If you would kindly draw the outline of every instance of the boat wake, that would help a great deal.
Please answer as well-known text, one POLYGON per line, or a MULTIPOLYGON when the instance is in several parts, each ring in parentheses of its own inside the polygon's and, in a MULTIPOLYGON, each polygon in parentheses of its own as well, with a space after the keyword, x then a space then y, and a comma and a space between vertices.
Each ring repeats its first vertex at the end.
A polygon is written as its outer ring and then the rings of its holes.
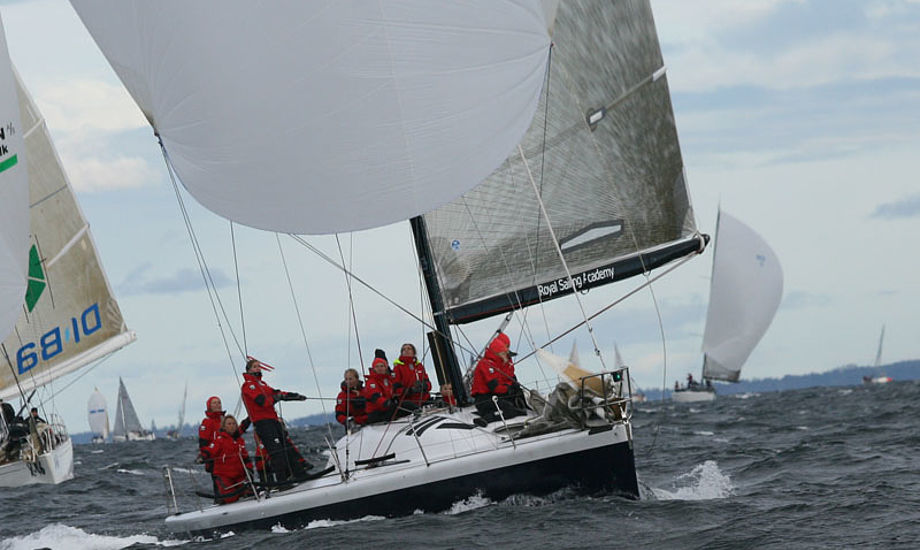
POLYGON ((182 545, 190 542, 183 540, 160 540, 154 536, 142 534, 124 537, 100 535, 85 532, 81 529, 57 523, 49 525, 36 532, 19 537, 11 537, 0 542, 0 550, 30 550, 36 548, 91 548, 95 550, 113 550, 125 548, 137 544, 171 547, 182 545))
POLYGON ((442 512, 445 515, 455 515, 463 513, 488 506, 494 503, 491 500, 479 494, 470 497, 454 503, 449 510, 442 512))
POLYGON ((715 461, 709 460, 696 466, 688 473, 677 476, 673 483, 675 489, 671 490, 649 487, 653 498, 657 500, 706 500, 726 498, 732 494, 734 488, 729 477, 722 472, 715 461))

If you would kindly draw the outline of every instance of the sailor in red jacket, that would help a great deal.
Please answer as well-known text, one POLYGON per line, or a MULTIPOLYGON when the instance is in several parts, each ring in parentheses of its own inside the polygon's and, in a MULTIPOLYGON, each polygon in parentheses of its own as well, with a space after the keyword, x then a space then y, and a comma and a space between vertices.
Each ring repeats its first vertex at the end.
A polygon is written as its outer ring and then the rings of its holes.
POLYGON ((393 397, 392 379, 386 359, 381 357, 376 357, 372 364, 372 370, 366 377, 366 383, 364 387, 363 394, 366 400, 366 412, 368 416, 367 423, 373 423, 392 420, 398 403, 393 397))
POLYGON ((234 502, 242 496, 251 492, 248 482, 251 478, 252 466, 244 441, 240 433, 235 418, 231 415, 226 415, 223 419, 221 428, 214 436, 211 442, 202 452, 205 456, 207 461, 213 465, 213 475, 215 483, 215 500, 219 505, 234 502), (249 475, 247 479, 247 469, 249 475))
POLYGON ((430 399, 430 391, 432 386, 423 364, 417 361, 415 345, 406 342, 401 348, 400 357, 394 363, 394 392, 403 403, 411 403, 417 406, 421 406, 430 399))
POLYGON ((359 377, 358 372, 354 369, 347 369, 344 373, 344 379, 341 385, 341 391, 338 395, 335 409, 337 421, 347 427, 349 417, 355 424, 362 425, 367 424, 367 414, 365 410, 366 400, 362 394, 363 390, 363 384, 359 377))
POLYGON ((292 477, 297 478, 304 477, 309 465, 301 461, 299 453, 292 446, 274 408, 275 401, 303 400, 307 398, 295 392, 284 392, 273 388, 262 381, 262 362, 250 357, 247 362, 242 389, 243 401, 256 432, 270 457, 270 471, 275 477, 277 483, 282 483, 292 477))
MULTIPOLYGON (((203 459, 202 451, 208 447, 216 434, 220 429, 223 416, 222 403, 220 398, 216 396, 211 396, 206 403, 206 408, 205 417, 201 422, 199 428, 199 438, 198 442, 199 448, 199 458, 203 459)), ((212 472, 211 463, 205 461, 205 468, 208 472, 212 472)))
POLYGON ((491 398, 496 395, 499 399, 497 404, 505 419, 526 414, 523 408, 523 395, 514 373, 514 366, 511 360, 510 339, 503 333, 499 333, 488 346, 484 354, 475 367, 471 391, 477 410, 485 424, 500 419, 495 404, 491 398))

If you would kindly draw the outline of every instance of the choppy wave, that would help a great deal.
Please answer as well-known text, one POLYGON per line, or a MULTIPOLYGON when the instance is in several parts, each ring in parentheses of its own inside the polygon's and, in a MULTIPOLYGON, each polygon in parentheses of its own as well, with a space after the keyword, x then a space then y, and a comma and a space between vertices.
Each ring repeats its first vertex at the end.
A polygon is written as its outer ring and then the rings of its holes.
POLYGON ((730 477, 722 472, 715 461, 709 460, 696 466, 688 473, 677 476, 674 481, 674 489, 670 490, 652 487, 653 494, 659 500, 706 500, 726 498, 731 495, 734 489, 730 477))
POLYGON ((81 529, 62 524, 51 524, 37 532, 18 537, 11 537, 0 542, 0 550, 31 550, 39 548, 63 549, 102 550, 117 550, 137 544, 152 545, 166 547, 173 547, 185 544, 190 541, 174 540, 160 540, 156 537, 151 535, 109 536, 88 533, 81 529))

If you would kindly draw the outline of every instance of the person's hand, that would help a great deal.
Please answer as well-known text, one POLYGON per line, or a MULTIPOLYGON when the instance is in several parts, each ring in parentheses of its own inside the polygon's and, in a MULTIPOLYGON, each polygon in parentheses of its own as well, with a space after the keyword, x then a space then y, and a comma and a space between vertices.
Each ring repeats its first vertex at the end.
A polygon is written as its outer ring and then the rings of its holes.
POLYGON ((290 394, 292 400, 300 401, 304 401, 308 398, 307 397, 301 394, 295 392, 290 394))
POLYGON ((412 392, 415 393, 424 393, 425 389, 425 385, 423 381, 419 380, 413 384, 412 388, 412 392))
POLYGON ((200 455, 197 455, 194 462, 197 464, 201 464, 204 463, 204 459, 202 455, 198 454, 200 455))
POLYGON ((251 424, 251 421, 249 417, 245 417, 239 424, 239 429, 240 433, 243 433, 247 431, 251 424))

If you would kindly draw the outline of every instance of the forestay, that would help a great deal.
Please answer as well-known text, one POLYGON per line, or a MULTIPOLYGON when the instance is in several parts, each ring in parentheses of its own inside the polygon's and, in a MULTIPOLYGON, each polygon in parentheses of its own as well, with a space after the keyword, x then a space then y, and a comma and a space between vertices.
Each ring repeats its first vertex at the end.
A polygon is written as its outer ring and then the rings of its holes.
POLYGON ((0 369, 0 399, 20 394, 16 381, 26 393, 63 375, 80 368, 132 342, 136 335, 128 330, 101 266, 90 232, 53 145, 43 118, 18 77, 16 83, 19 96, 24 138, 28 161, 31 227, 31 243, 27 250, 29 280, 27 290, 19 296, 19 317, 14 330, 3 342, 11 364, 0 369))
POLYGON ((566 294, 572 291, 530 182, 527 167, 533 175, 574 280, 575 287, 581 290, 626 278, 701 249, 683 175, 683 165, 660 50, 649 3, 642 1, 600 2, 572 0, 558 6, 548 80, 533 122, 521 143, 524 160, 516 150, 486 182, 450 204, 424 216, 441 289, 451 322, 462 323, 566 294))
POLYGON ((71 0, 98 45, 160 137, 180 181, 199 202, 225 218, 258 228, 293 233, 328 233, 374 227, 416 216, 448 202, 482 181, 504 160, 531 123, 544 77, 556 0, 470 0, 463 2, 432 2, 428 0, 349 0, 260 3, 239 0, 221 1, 219 8, 205 2, 118 0, 71 0))
POLYGON ((25 292, 28 261, 29 231, 28 181, 23 134, 12 67, 8 53, 3 26, 0 19, 0 338, 5 338, 13 328, 20 313, 25 292))
POLYGON ((721 210, 718 217, 708 310, 702 348, 704 355, 703 378, 738 382, 741 368, 770 325, 781 300, 783 288, 783 273, 777 256, 760 235, 734 217, 721 210))

